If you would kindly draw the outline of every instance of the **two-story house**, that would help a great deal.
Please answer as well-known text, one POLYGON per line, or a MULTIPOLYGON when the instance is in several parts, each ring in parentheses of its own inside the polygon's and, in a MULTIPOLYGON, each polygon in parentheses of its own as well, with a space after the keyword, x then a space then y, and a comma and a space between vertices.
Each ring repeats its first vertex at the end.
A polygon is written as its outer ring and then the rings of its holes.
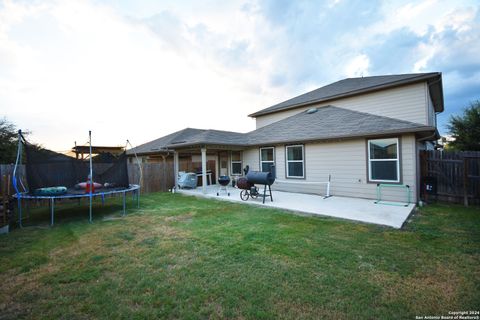
MULTIPOLYGON (((207 161, 214 163, 214 171, 220 175, 241 175, 245 166, 253 170, 269 171, 271 165, 275 165, 277 181, 272 187, 278 190, 306 193, 323 193, 324 189, 315 184, 331 178, 331 195, 376 199, 377 183, 396 185, 409 185, 412 202, 418 201, 420 181, 419 150, 431 148, 438 137, 436 126, 436 114, 442 112, 444 108, 441 72, 428 73, 392 75, 344 79, 261 110, 250 115, 256 120, 256 130, 246 133, 241 133, 213 130, 185 129, 129 150, 129 154, 137 153, 147 159, 167 152, 174 155, 175 178, 180 167, 180 159, 189 159, 201 168, 203 185, 206 184, 207 161)), ((383 195, 384 199, 394 201, 405 201, 405 192, 400 188, 388 188, 383 195)))

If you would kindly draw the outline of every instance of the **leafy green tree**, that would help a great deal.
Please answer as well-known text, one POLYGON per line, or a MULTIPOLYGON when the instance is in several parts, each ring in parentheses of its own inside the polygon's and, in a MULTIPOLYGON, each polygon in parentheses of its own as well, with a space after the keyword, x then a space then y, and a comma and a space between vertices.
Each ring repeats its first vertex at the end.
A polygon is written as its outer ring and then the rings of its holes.
POLYGON ((464 151, 480 151, 480 100, 476 100, 475 102, 471 102, 469 107, 465 108, 462 115, 452 115, 447 126, 450 133, 455 140, 449 143, 449 147, 455 150, 464 151))
POLYGON ((5 164, 14 163, 16 159, 17 147, 18 142, 17 137, 18 137, 17 132, 16 126, 5 118, 0 119, 0 164, 5 164))

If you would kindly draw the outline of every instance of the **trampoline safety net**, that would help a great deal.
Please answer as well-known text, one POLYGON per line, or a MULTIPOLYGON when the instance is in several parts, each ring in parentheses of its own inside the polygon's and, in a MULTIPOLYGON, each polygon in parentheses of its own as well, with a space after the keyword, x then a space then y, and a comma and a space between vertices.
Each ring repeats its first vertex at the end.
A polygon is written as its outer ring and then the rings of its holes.
MULTIPOLYGON (((77 184, 87 181, 90 171, 89 160, 76 159, 53 151, 41 148, 24 141, 26 157, 26 177, 28 185, 29 193, 33 193, 40 188, 45 188, 63 186, 69 189, 74 189, 77 184)), ((127 159, 125 152, 120 155, 113 155, 109 153, 102 153, 92 157, 93 178, 93 182, 98 183, 111 188, 124 188, 129 186, 128 178, 127 159)))

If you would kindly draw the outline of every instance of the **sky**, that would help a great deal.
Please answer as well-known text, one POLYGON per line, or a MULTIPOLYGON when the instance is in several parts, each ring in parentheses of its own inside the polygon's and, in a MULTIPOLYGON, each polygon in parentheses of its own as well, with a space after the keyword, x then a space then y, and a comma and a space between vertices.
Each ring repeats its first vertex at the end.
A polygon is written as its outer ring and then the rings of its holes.
POLYGON ((440 133, 447 133, 445 125, 452 114, 458 114, 471 102, 480 98, 480 1, 465 0, 385 1, 350 1, 346 0, 308 1, 207 0, 203 1, 160 0, 98 0, 22 1, 0 0, 0 117, 5 117, 23 130, 30 130, 29 140, 58 151, 66 151, 76 143, 85 144, 88 140, 88 131, 92 130, 92 145, 124 145, 127 138, 135 146, 187 127, 246 132, 255 129, 255 121, 247 115, 311 90, 348 77, 424 72, 443 72, 445 112, 438 116, 440 133))

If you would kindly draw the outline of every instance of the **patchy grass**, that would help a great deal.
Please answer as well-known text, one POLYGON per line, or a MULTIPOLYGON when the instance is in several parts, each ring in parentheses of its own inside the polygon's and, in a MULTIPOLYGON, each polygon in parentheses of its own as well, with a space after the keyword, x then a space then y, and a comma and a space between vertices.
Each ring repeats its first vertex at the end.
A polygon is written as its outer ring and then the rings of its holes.
POLYGON ((169 194, 152 194, 141 198, 142 206, 122 218, 120 202, 108 199, 111 205, 96 208, 94 224, 87 223, 87 208, 64 204, 58 207, 57 224, 52 228, 43 226, 50 221, 46 210, 32 210, 31 223, 35 225, 0 236, 0 319, 37 318, 41 319, 64 318, 142 318, 191 318, 286 319, 309 318, 370 319, 413 318, 417 315, 446 315, 450 311, 480 309, 480 208, 440 205, 423 208, 404 231, 322 217, 304 217, 277 210, 169 194))

